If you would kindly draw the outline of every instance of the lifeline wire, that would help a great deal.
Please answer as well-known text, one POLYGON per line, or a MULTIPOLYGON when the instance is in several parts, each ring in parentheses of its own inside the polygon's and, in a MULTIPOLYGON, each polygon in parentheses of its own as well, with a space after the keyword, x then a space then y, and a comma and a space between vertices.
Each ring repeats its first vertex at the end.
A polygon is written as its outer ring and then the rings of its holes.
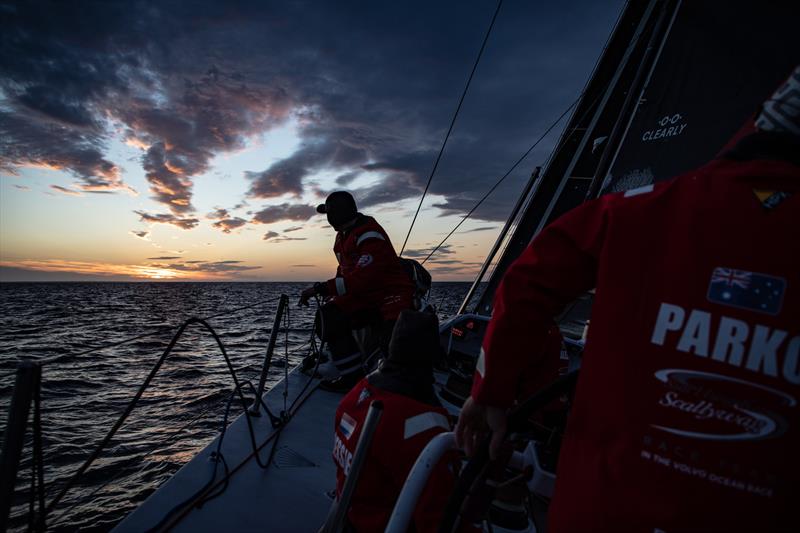
MULTIPOLYGON (((201 325, 213 336, 225 360, 234 383, 235 388, 244 409, 252 446, 254 450, 257 449, 251 418, 247 411, 248 405, 241 391, 240 384, 221 339, 213 329, 204 319, 191 318, 182 324, 130 402, 104 438, 87 459, 67 481, 60 491, 45 509, 49 513, 54 508, 74 484, 77 479, 83 475, 111 440, 133 410, 154 377, 188 326, 196 323, 201 325)), ((261 468, 266 468, 257 454, 256 461, 261 468)))
POLYGON ((452 118, 447 132, 430 174, 425 188, 406 236, 399 255, 401 257, 406 246, 412 230, 439 163, 454 126, 456 120, 482 55, 503 2, 503 0, 499 0, 495 11, 468 79, 465 86, 454 114, 452 118))

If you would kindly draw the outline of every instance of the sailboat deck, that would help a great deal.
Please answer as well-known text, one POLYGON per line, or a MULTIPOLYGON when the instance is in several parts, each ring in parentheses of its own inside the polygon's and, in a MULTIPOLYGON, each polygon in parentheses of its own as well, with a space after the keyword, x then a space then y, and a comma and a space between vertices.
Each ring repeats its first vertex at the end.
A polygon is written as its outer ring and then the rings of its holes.
MULTIPOLYGON (((314 379, 299 402, 295 415, 280 433, 274 458, 267 469, 260 468, 254 459, 245 417, 241 416, 230 425, 225 436, 222 450, 232 474, 224 492, 198 509, 194 506, 175 512, 170 520, 159 525, 175 531, 263 531, 268 526, 269 531, 316 531, 324 522, 332 501, 330 493, 335 487, 335 467, 331 458, 333 424, 336 408, 342 395, 317 389, 318 380, 314 379)), ((157 526, 176 505, 190 498, 207 483, 214 468, 210 457, 217 445, 218 437, 162 486, 115 529, 120 532, 148 530, 157 526)), ((262 463, 266 463, 276 432, 265 415, 252 420, 262 463)), ((297 370, 289 373, 289 405, 301 392, 309 378, 297 370)), ((265 394, 264 400, 274 413, 279 413, 283 406, 284 381, 265 394)), ((218 483, 223 479, 223 469, 220 464, 216 477, 218 483)))

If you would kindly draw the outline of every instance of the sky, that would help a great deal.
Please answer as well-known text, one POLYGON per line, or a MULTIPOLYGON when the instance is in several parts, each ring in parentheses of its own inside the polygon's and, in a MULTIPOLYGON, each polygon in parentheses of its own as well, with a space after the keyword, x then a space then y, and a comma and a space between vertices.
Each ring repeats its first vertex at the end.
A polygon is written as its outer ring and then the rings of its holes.
MULTIPOLYGON (((351 190, 361 211, 378 219, 399 251, 497 3, 489 1, 432 2, 216 1, 0 2, 0 242, 0 281, 119 280, 317 281, 334 276, 333 231, 314 209, 333 190, 351 190)), ((622 8, 622 0, 572 1, 505 0, 405 251, 405 257, 424 258, 563 111, 578 97, 622 8)), ((562 128, 554 130, 427 264, 436 280, 472 280, 535 165, 543 165, 562 128)))

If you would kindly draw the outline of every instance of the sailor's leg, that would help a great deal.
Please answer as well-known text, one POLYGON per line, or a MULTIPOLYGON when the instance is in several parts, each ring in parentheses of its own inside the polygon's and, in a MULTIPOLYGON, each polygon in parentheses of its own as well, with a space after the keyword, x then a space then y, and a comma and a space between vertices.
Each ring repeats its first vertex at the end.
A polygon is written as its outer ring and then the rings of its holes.
POLYGON ((328 347, 333 367, 336 375, 345 376, 361 371, 362 356, 358 346, 351 333, 350 321, 347 314, 334 304, 329 303, 322 306, 318 311, 321 315, 317 321, 318 328, 317 333, 324 341, 328 347))

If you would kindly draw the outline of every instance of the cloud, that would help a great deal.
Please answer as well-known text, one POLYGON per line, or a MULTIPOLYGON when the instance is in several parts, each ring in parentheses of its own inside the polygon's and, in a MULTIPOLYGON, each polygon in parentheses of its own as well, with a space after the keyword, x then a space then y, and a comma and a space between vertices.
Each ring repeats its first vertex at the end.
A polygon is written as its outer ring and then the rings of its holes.
POLYGON ((66 195, 75 196, 83 196, 82 192, 77 191, 57 185, 50 185, 50 188, 59 192, 66 195))
POLYGON ((342 186, 346 186, 359 177, 360 173, 361 172, 356 171, 348 172, 337 177, 336 180, 337 185, 342 186))
POLYGON ((280 237, 275 239, 274 239, 270 242, 278 242, 297 241, 304 241, 308 239, 304 237, 280 237))
POLYGON ((224 233, 229 234, 233 230, 241 227, 248 223, 246 220, 238 217, 234 217, 236 218, 223 219, 216 222, 212 224, 214 228, 220 229, 224 233))
MULTIPOLYGON (((407 249, 403 252, 403 256, 414 259, 426 258, 437 244, 431 244, 429 248, 417 249, 407 249)), ((436 252, 431 260, 434 260, 437 254, 440 255, 451 255, 457 252, 451 248, 454 247, 450 244, 443 244, 436 252)))
POLYGON ((174 279, 193 280, 214 279, 218 280, 235 279, 237 274, 260 269, 261 267, 242 264, 242 261, 232 260, 190 263, 186 262, 162 263, 152 263, 147 265, 55 260, 0 261, 0 277, 6 274, 13 279, 26 279, 44 281, 73 280, 137 280, 160 279, 165 280, 174 279))
POLYGON ((297 231, 304 229, 304 227, 302 226, 293 226, 283 230, 284 233, 287 233, 297 231))
POLYGON ((149 234, 149 231, 141 230, 139 231, 135 230, 131 230, 130 233, 135 236, 144 240, 148 240, 147 238, 149 234))
POLYGON ((278 233, 274 231, 268 231, 261 239, 271 243, 275 243, 291 241, 302 241, 307 240, 306 238, 298 237, 295 238, 291 237, 282 236, 278 233))
POLYGON ((316 267, 316 265, 310 264, 293 264, 295 265, 290 265, 291 267, 302 268, 311 268, 316 267))
POLYGON ((222 208, 218 208, 213 211, 214 212, 207 214, 207 218, 216 220, 220 219, 224 219, 228 217, 228 210, 222 208))
POLYGON ((209 273, 213 274, 220 273, 228 273, 243 272, 260 269, 260 266, 250 266, 242 264, 242 261, 234 260, 226 260, 222 261, 187 261, 163 264, 161 263, 154 263, 149 266, 152 268, 171 271, 197 273, 209 273))
POLYGON ((459 234, 466 233, 478 232, 489 231, 497 230, 500 229, 496 226, 481 226, 483 227, 478 227, 470 229, 462 230, 458 231, 459 234))
POLYGON ((146 258, 149 260, 167 260, 180 259, 180 256, 161 256, 159 257, 154 257, 146 258))
POLYGON ((173 225, 186 230, 194 228, 199 224, 199 220, 196 218, 181 218, 181 217, 169 214, 152 214, 142 211, 135 211, 135 213, 140 216, 142 221, 150 223, 168 224, 173 225))
MULTIPOLYGON (((360 206, 374 207, 420 196, 493 6, 481 2, 465 4, 453 20, 449 3, 412 2, 355 4, 278 2, 98 2, 84 5, 76 18, 71 4, 30 0, 4 13, 4 47, 0 75, 0 169, 14 173, 29 165, 66 170, 78 178, 80 190, 129 190, 109 148, 115 136, 124 135, 128 143, 141 148, 141 162, 152 197, 182 221, 194 213, 193 188, 198 177, 210 171, 216 156, 248 148, 248 142, 292 119, 297 126, 299 145, 293 153, 274 162, 265 152, 264 163, 247 170, 248 198, 307 197, 318 174, 332 173, 343 187, 363 176, 371 185, 354 190, 360 206), (339 36, 349 36, 345 46, 339 36)), ((434 209, 462 215, 578 94, 621 7, 623 0, 587 1, 566 4, 512 3, 504 6, 430 190, 437 199, 434 209)), ((542 161, 556 140, 557 129, 474 216, 486 220, 504 220, 533 164, 542 161)))
POLYGON ((316 208, 308 205, 283 203, 279 205, 269 206, 262 209, 253 214, 253 223, 268 224, 285 220, 304 221, 309 219, 316 214, 316 208))
POLYGON ((30 187, 24 185, 14 184, 13 183, 13 187, 23 191, 29 191, 31 190, 30 187))

